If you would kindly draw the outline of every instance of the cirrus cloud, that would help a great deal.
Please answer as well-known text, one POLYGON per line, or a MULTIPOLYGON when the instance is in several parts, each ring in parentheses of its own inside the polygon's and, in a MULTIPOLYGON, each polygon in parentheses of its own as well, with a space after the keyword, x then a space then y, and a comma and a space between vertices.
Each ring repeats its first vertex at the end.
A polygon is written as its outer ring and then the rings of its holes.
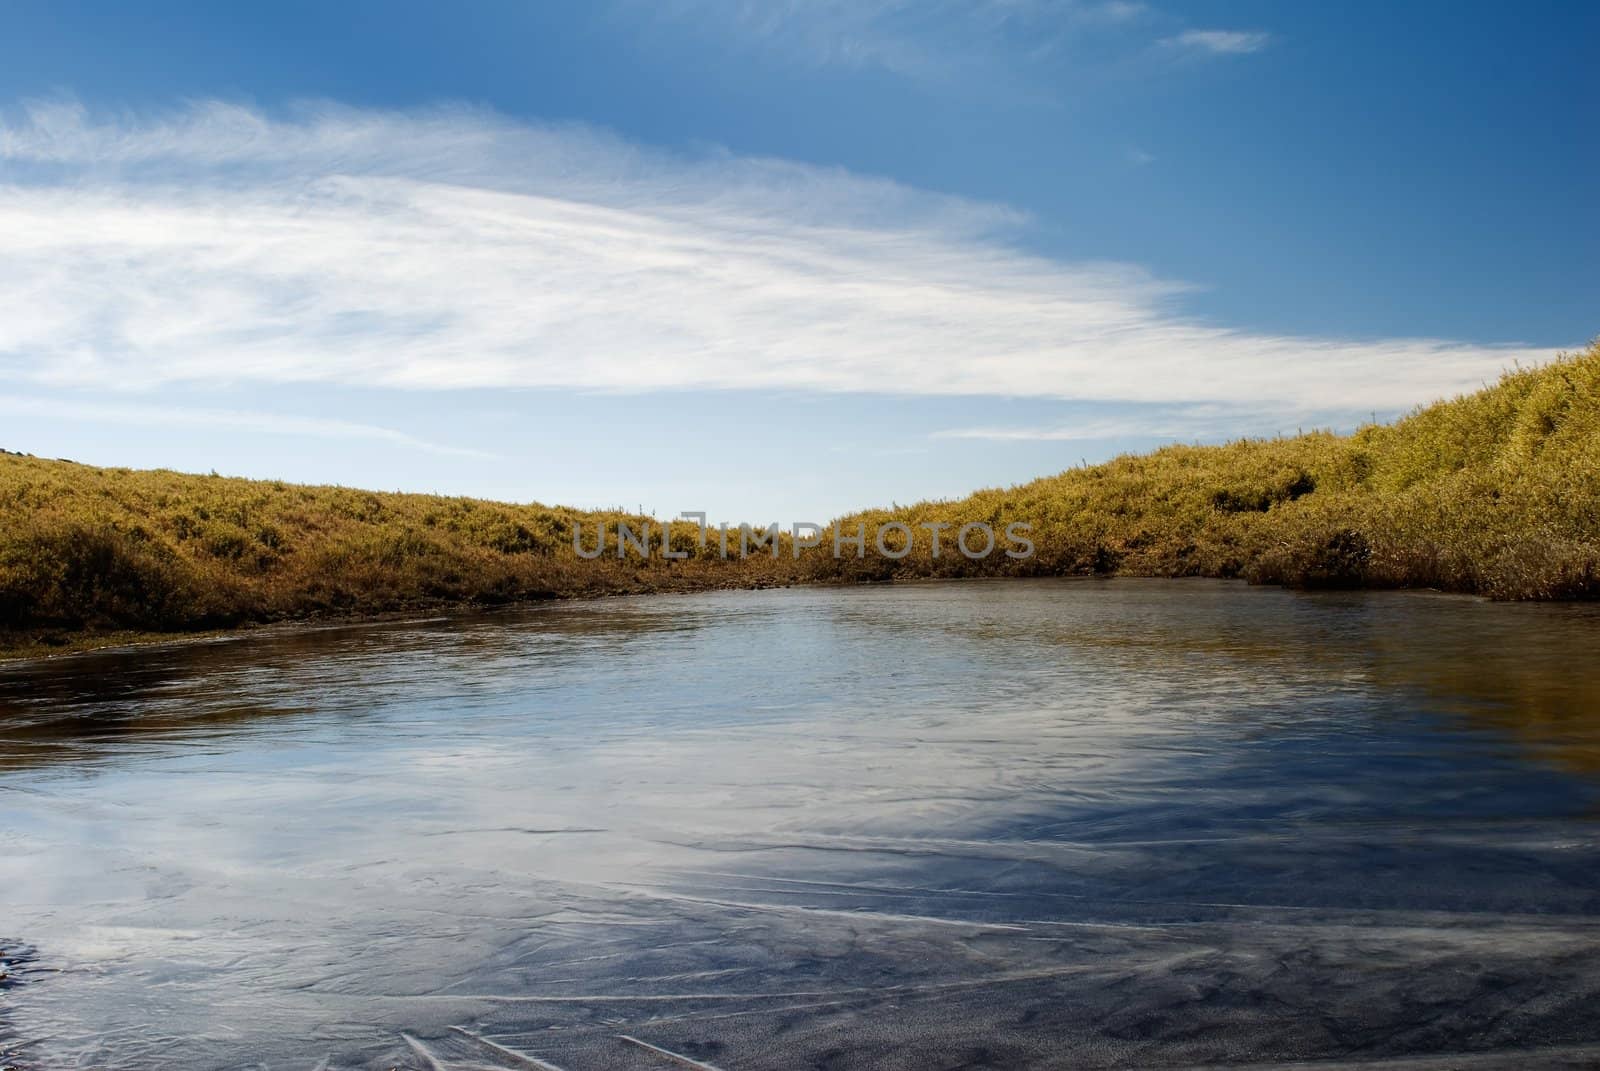
POLYGON ((1207 30, 1189 30, 1164 40, 1170 45, 1186 49, 1221 55, 1254 53, 1265 48, 1271 40, 1270 34, 1262 32, 1207 30))
POLYGON ((204 103, 160 118, 95 118, 72 104, 50 104, 0 122, 0 370, 15 384, 148 390, 167 384, 327 383, 423 390, 536 387, 590 390, 764 389, 1166 403, 1226 402, 1291 410, 1387 411, 1478 385, 1512 362, 1550 354, 1434 339, 1351 340, 1228 329, 1179 315, 1173 299, 1187 288, 1129 265, 1053 260, 1020 249, 1018 213, 830 169, 711 152, 690 158, 645 150, 586 127, 525 124, 470 109, 391 114, 322 106, 275 118, 234 106, 204 103))

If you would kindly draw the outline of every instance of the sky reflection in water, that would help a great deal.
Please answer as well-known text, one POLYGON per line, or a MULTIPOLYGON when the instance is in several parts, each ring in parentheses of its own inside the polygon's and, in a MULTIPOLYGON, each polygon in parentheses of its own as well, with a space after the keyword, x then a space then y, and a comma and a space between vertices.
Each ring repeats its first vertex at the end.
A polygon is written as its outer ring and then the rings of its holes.
POLYGON ((1600 880, 1600 615, 1594 607, 1499 605, 1421 594, 1301 595, 1221 583, 1118 580, 960 583, 611 600, 431 621, 278 633, 228 642, 94 655, 0 670, 0 942, 38 950, 0 999, 0 1030, 33 1066, 252 1067, 674 1067, 650 1046, 722 1068, 1153 1066, 1415 1056, 1415 1067, 1463 1066, 1445 1054, 1519 1050, 1523 1066, 1587 1066, 1600 1057, 1600 880))

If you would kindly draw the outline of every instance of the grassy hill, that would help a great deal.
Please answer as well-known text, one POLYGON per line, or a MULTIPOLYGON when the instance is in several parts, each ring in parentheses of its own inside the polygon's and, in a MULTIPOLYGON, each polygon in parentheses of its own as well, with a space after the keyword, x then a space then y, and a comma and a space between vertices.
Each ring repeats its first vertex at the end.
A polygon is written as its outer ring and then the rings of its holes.
POLYGON ((848 533, 897 519, 913 527, 911 552, 897 561, 876 554, 835 558, 830 547, 724 561, 700 547, 694 526, 675 524, 671 544, 686 560, 630 554, 585 560, 572 550, 572 525, 581 522, 591 548, 596 525, 644 519, 544 506, 89 466, 0 453, 0 648, 17 649, 111 632, 182 632, 331 614, 369 614, 466 602, 485 603, 609 593, 944 576, 1114 573, 1167 576, 1221 576, 1300 586, 1423 586, 1510 599, 1600 596, 1600 343, 1548 366, 1509 373, 1491 389, 1420 409, 1392 425, 1215 446, 1175 446, 961 499, 860 514, 836 522, 848 533), (970 560, 950 550, 954 529, 968 522, 1032 525, 1033 558, 970 560), (949 523, 939 558, 932 555, 929 523, 949 523))
MULTIPOLYGON (((1507 373, 1493 388, 1421 408, 1392 425, 1369 425, 1346 437, 1322 431, 1290 438, 1243 440, 1220 446, 1174 446, 947 503, 925 503, 893 514, 912 521, 985 522, 997 527, 1015 520, 1032 522, 1039 554, 1027 563, 969 562, 957 556, 932 560, 924 539, 899 568, 923 575, 961 575, 1000 571, 1049 574, 1112 573, 1165 576, 1232 576, 1295 586, 1429 587, 1510 599, 1593 597, 1600 593, 1600 342, 1546 366, 1507 373)), ((883 562, 842 562, 840 574, 888 575, 883 562)), ((871 526, 892 516, 877 512, 861 515, 871 526)))

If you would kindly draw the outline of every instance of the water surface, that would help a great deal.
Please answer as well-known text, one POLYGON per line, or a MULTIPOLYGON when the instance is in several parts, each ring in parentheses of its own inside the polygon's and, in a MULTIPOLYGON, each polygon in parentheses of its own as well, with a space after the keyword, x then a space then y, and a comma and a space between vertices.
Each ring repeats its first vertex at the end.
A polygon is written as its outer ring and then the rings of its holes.
POLYGON ((112 652, 0 669, 0 947, 13 964, 0 996, 0 1061, 33 1068, 885 1068, 1253 1066, 1584 1067, 1600 1061, 1600 615, 1593 606, 1503 605, 1425 594, 1296 594, 1210 581, 978 581, 607 600, 446 619, 264 634, 227 642, 112 652))

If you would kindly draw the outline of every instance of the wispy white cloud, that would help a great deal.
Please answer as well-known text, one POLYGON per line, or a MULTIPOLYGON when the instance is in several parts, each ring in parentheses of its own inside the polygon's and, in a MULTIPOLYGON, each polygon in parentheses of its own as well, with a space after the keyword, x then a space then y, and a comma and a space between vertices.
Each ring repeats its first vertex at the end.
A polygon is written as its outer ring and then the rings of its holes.
POLYGON ((441 455, 486 459, 497 457, 493 453, 431 442, 394 429, 354 422, 230 409, 176 407, 119 401, 107 402, 14 395, 0 398, 0 413, 106 424, 164 428, 185 427, 332 439, 364 439, 441 455))
POLYGON ((915 30, 916 8, 905 0, 648 0, 614 0, 622 7, 650 23, 667 23, 816 67, 877 68, 916 79, 936 78, 944 74, 946 58, 915 30))
POLYGON ((400 114, 318 108, 284 120, 217 104, 162 118, 97 120, 70 106, 42 107, 0 125, 0 373, 12 385, 149 390, 167 384, 321 383, 428 390, 534 387, 640 391, 692 388, 1011 396, 1162 403, 1233 402, 1272 409, 1390 410, 1478 385, 1512 362, 1549 354, 1430 339, 1349 340, 1222 328, 1178 315, 1171 300, 1185 288, 1128 265, 1047 260, 1016 247, 1017 214, 828 169, 712 153, 691 159, 648 152, 585 128, 525 125, 471 110, 400 114))
POLYGON ((1271 35, 1264 32, 1255 32, 1194 29, 1185 31, 1163 40, 1170 45, 1184 49, 1214 54, 1246 54, 1261 51, 1271 42, 1271 35))
POLYGON ((1245 435, 1273 435, 1306 427, 1353 426, 1367 417, 1366 413, 1332 410, 1325 405, 1303 408, 1273 408, 1269 412, 1218 401, 1196 405, 1146 405, 1047 424, 986 424, 974 427, 952 427, 931 433, 930 439, 980 439, 992 442, 1104 442, 1117 439, 1159 439, 1186 442, 1209 439, 1236 439, 1245 435))
POLYGON ((1176 424, 1130 418, 1121 420, 1099 420, 1061 426, 986 426, 943 430, 932 433, 931 438, 1002 441, 1007 442, 1054 442, 1099 441, 1130 438, 1182 438, 1194 433, 1193 429, 1176 424))
POLYGON ((1099 5, 1099 10, 1109 19, 1113 21, 1131 21, 1141 18, 1150 11, 1148 5, 1130 0, 1109 0, 1109 2, 1099 5))
POLYGON ((981 440, 1008 442, 1064 442, 1145 439, 1184 441, 1231 439, 1246 436, 1268 436, 1317 428, 1350 425, 1366 416, 1340 410, 1275 408, 1269 412, 1228 404, 1142 406, 1135 410, 1060 423, 1027 425, 989 425, 946 429, 932 432, 930 439, 981 440))
MULTIPOLYGON (((806 66, 879 70, 923 82, 941 82, 985 62, 1015 63, 1057 54, 1065 44, 1087 34, 1135 25, 1151 12, 1145 4, 1126 0, 649 0, 612 0, 654 25, 664 22, 749 49, 757 49, 806 66)), ((962 79, 963 88, 970 91, 970 81, 962 79)))

